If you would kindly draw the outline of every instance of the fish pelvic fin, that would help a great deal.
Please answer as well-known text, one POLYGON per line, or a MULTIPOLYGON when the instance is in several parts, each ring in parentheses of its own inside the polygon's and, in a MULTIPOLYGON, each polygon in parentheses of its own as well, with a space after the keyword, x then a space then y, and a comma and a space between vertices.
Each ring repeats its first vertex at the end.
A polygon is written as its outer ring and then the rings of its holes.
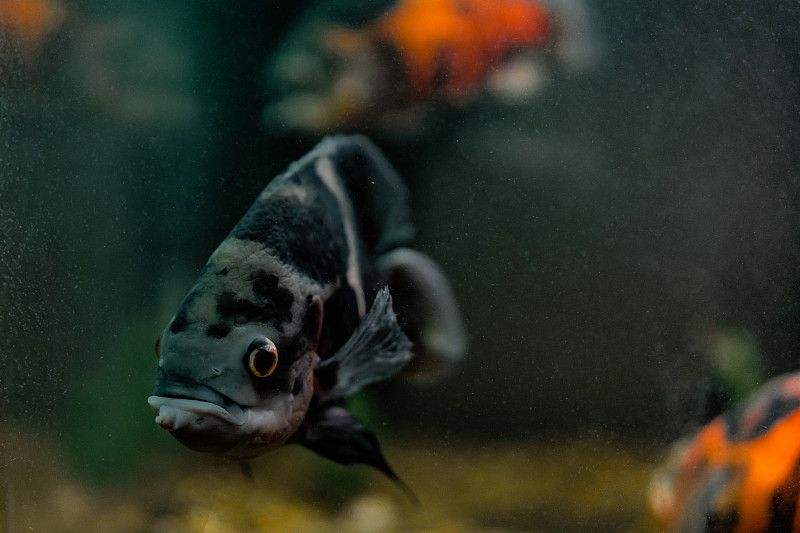
POLYGON ((413 357, 411 342, 399 326, 396 315, 392 307, 392 299, 387 287, 383 287, 378 293, 371 307, 351 336, 334 355, 318 364, 316 370, 318 380, 322 387, 318 395, 323 401, 350 396, 368 384, 383 380, 399 373, 413 357))
POLYGON ((344 408, 336 403, 326 403, 312 408, 305 422, 294 436, 293 441, 328 459, 344 465, 361 464, 372 466, 393 481, 408 497, 415 506, 419 504, 419 499, 410 487, 397 475, 384 457, 377 437, 344 408))

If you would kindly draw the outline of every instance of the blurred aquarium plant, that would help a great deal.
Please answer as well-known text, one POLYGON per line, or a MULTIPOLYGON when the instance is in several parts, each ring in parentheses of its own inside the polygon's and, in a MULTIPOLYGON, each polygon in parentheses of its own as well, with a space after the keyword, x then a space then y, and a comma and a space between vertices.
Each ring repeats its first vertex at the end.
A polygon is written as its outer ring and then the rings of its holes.
POLYGON ((740 329, 728 327, 719 329, 711 334, 708 342, 707 355, 711 369, 713 378, 731 403, 739 402, 752 393, 760 385, 765 381, 765 372, 758 347, 756 338, 750 333, 740 329))
POLYGON ((74 467, 96 481, 117 480, 135 475, 145 460, 161 448, 157 444, 163 441, 158 427, 152 423, 151 409, 143 402, 143 392, 152 387, 152 369, 154 357, 142 357, 152 352, 154 323, 148 320, 134 319, 116 327, 113 334, 106 338, 99 348, 99 354, 114 354, 113 356, 99 355, 97 362, 81 371, 81 376, 65 393, 63 401, 64 414, 59 429, 74 467))

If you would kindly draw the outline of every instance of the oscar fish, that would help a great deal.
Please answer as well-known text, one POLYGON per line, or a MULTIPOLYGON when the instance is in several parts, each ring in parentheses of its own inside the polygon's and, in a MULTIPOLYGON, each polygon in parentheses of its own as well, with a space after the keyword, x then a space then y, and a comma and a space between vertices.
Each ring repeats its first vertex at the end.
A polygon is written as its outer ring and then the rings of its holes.
POLYGON ((461 107, 485 93, 511 104, 525 102, 540 92, 549 79, 545 65, 550 57, 563 67, 582 67, 593 61, 595 44, 591 38, 581 0, 558 0, 555 7, 535 0, 400 0, 387 11, 361 27, 341 26, 332 21, 311 22, 294 32, 300 36, 275 54, 267 68, 273 94, 280 95, 264 108, 264 119, 271 127, 318 131, 357 129, 375 125, 403 128, 419 128, 422 118, 444 103, 461 107))
POLYGON ((550 41, 552 30, 551 15, 542 4, 534 0, 403 0, 366 32, 378 44, 396 50, 405 68, 407 88, 410 98, 428 98, 438 87, 455 95, 475 87, 485 78, 491 69, 498 66, 511 51, 542 47, 550 41))
POLYGON ((432 259, 406 246, 413 234, 407 192, 400 177, 379 150, 364 136, 338 136, 328 138, 270 182, 212 255, 156 343, 158 362, 155 387, 148 401, 156 415, 156 423, 189 448, 245 462, 288 443, 296 443, 340 464, 369 464, 403 486, 384 457, 376 437, 346 409, 345 399, 365 386, 403 372, 414 374, 434 372, 460 359, 466 347, 461 316, 448 280, 432 259))
POLYGON ((650 507, 656 519, 670 531, 678 533, 716 532, 721 533, 800 532, 800 372, 772 379, 742 403, 714 419, 690 438, 682 440, 674 446, 666 465, 655 474, 649 489, 650 507))

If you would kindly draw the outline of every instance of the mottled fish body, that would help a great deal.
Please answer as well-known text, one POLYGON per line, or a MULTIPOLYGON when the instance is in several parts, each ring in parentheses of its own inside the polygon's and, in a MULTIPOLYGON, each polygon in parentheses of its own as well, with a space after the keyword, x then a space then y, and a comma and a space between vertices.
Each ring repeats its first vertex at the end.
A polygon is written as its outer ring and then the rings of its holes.
POLYGON ((800 371, 773 378, 744 399, 695 432, 674 444, 665 463, 653 473, 648 493, 648 504, 661 530, 673 533, 792 533, 800 531, 800 392, 800 371))
POLYGON ((343 464, 368 463, 396 479, 382 455, 375 437, 343 408, 344 398, 368 384, 407 370, 441 367, 463 355, 465 342, 460 316, 448 282, 434 262, 422 254, 405 247, 412 234, 406 191, 398 175, 376 147, 365 137, 329 137, 270 183, 212 255, 157 343, 159 359, 155 389, 148 402, 157 414, 156 422, 190 448, 242 460, 258 456, 291 440, 343 464))

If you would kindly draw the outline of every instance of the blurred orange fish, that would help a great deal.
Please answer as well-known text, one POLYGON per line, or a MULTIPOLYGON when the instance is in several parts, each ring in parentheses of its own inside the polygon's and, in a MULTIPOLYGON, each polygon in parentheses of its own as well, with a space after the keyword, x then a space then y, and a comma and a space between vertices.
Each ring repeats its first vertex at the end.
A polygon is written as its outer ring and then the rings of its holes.
POLYGON ((684 533, 718 532, 723 533, 800 532, 800 372, 772 380, 759 390, 756 395, 737 408, 721 415, 689 439, 676 445, 667 464, 655 475, 650 487, 649 502, 654 515, 670 531, 684 533))
POLYGON ((20 50, 24 57, 31 58, 37 54, 48 35, 61 24, 65 17, 66 12, 62 5, 53 0, 0 0, 0 29, 3 33, 7 33, 19 43, 20 50))
POLYGON ((264 121, 272 128, 318 131, 362 129, 371 125, 386 126, 397 131, 418 131, 427 113, 436 110, 430 104, 450 103, 461 106, 480 94, 490 94, 500 101, 513 105, 526 102, 542 90, 548 80, 545 60, 573 73, 595 62, 598 48, 590 27, 591 18, 582 0, 553 0, 552 9, 535 0, 401 0, 396 6, 361 29, 336 27, 329 21, 306 26, 295 46, 290 43, 273 57, 267 70, 272 94, 279 96, 264 108, 264 121))
POLYGON ((455 94, 474 88, 484 79, 489 71, 505 59, 511 51, 542 47, 548 42, 551 32, 551 20, 546 8, 533 0, 404 0, 375 24, 370 31, 372 39, 395 49, 404 65, 409 96, 423 99, 439 88, 455 94))

